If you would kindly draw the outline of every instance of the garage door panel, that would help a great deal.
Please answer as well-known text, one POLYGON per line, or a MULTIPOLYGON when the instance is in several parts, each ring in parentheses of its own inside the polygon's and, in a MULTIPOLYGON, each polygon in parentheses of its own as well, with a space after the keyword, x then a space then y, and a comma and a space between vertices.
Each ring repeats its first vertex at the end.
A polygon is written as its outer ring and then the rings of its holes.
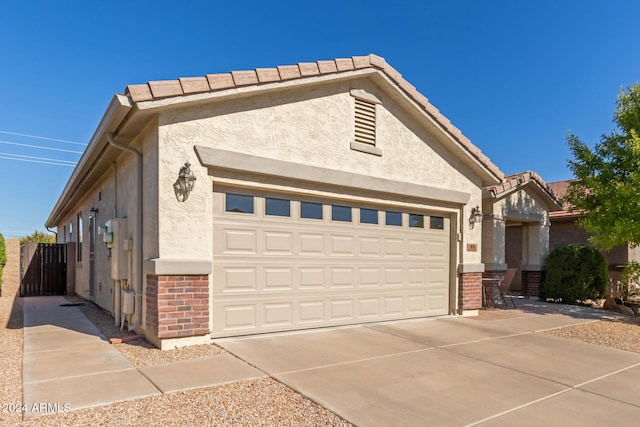
POLYGON ((317 300, 302 301, 298 304, 299 314, 299 320, 304 323, 319 322, 324 321, 325 317, 325 300, 321 299, 317 300))
POLYGON ((448 299, 446 295, 442 294, 430 294, 429 297, 429 309, 431 312, 445 314, 447 307, 447 301, 448 299))
POLYGON ((257 233, 253 230, 239 230, 229 229, 224 231, 224 237, 222 241, 224 244, 223 253, 234 254, 240 254, 242 253, 257 254, 257 233))
POLYGON ((380 268, 376 267, 363 267, 359 269, 359 287, 363 288, 380 287, 380 268))
POLYGON ((330 267, 330 276, 331 280, 330 284, 331 288, 353 288, 355 283, 354 276, 354 269, 350 267, 344 268, 330 267))
POLYGON ((321 267, 299 267, 299 278, 300 290, 306 290, 310 291, 323 289, 326 283, 325 274, 325 268, 321 267))
POLYGON ((300 245, 300 255, 309 255, 311 256, 324 255, 326 250, 325 245, 325 235, 319 233, 315 234, 303 233, 299 233, 300 245))
POLYGON ((329 255, 334 256, 349 256, 351 257, 355 255, 355 240, 353 236, 343 235, 330 235, 331 251, 329 255))
POLYGON ((274 255, 293 255, 293 233, 267 231, 263 233, 265 251, 263 252, 267 255, 273 254, 274 255))
POLYGON ((264 290, 293 290, 293 268, 284 268, 264 267, 264 290))
POLYGON ((424 259, 428 251, 429 242, 422 239, 408 239, 407 243, 408 243, 407 247, 408 251, 408 256, 413 258, 418 257, 416 258, 424 259))
POLYGON ((267 327, 283 327, 281 326, 289 327, 293 325, 293 303, 289 302, 281 302, 279 303, 270 303, 264 304, 264 326, 267 327))
POLYGON ((213 218, 213 268, 211 293, 212 335, 217 337, 267 332, 447 314, 449 301, 449 219, 445 218, 445 230, 431 230, 428 221, 424 221, 425 228, 409 228, 407 222, 408 212, 403 213, 403 226, 386 226, 383 214, 381 224, 359 224, 357 207, 353 207, 353 223, 334 222, 330 218, 330 201, 325 202, 323 219, 296 219, 301 212, 295 202, 291 201, 291 217, 270 217, 263 214, 264 201, 256 196, 254 214, 216 212, 213 218))
POLYGON ((429 240, 429 258, 434 259, 434 258, 439 259, 445 259, 448 255, 449 250, 449 246, 447 242, 443 240, 434 240, 429 240))
POLYGON ((404 298, 397 296, 391 296, 383 298, 383 314, 389 316, 398 316, 403 314, 405 310, 404 309, 404 298))
POLYGON ((359 254, 362 256, 381 257, 381 245, 380 243, 381 239, 377 237, 364 236, 359 238, 359 254))
POLYGON ((353 320, 354 316, 354 301, 351 299, 332 299, 329 305, 330 311, 329 321, 336 321, 353 320))
POLYGON ((254 291, 258 289, 257 276, 256 268, 246 267, 240 267, 236 268, 224 268, 224 276, 226 280, 226 285, 223 291, 232 292, 240 291, 244 292, 249 291, 254 291))
POLYGON ((384 238, 384 255, 388 257, 402 257, 404 250, 404 242, 402 239, 392 238, 384 238))

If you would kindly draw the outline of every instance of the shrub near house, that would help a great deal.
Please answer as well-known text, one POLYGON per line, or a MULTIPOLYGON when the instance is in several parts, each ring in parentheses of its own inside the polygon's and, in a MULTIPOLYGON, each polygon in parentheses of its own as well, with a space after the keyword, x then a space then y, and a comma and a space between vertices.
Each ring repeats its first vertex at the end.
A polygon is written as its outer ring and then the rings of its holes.
POLYGON ((545 276, 540 296, 544 299, 551 299, 565 303, 572 304, 589 299, 594 299, 602 297, 606 291, 607 279, 607 267, 605 259, 601 252, 592 246, 577 244, 564 245, 553 250, 546 259, 545 276))

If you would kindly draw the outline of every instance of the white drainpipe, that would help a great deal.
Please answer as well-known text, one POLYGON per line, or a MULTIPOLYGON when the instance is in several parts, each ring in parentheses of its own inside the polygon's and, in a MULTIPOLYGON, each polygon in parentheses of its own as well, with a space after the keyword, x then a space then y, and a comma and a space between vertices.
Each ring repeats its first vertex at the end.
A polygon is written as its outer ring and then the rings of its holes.
POLYGON ((136 155, 137 167, 137 192, 136 197, 137 203, 136 232, 134 238, 137 255, 135 259, 138 274, 133 281, 133 286, 136 300, 133 324, 129 325, 128 329, 132 330, 141 325, 142 321, 142 294, 143 272, 142 264, 143 254, 143 244, 142 240, 143 236, 143 202, 142 198, 143 182, 143 168, 142 153, 134 148, 116 142, 112 132, 107 133, 107 141, 116 148, 132 153, 136 155))

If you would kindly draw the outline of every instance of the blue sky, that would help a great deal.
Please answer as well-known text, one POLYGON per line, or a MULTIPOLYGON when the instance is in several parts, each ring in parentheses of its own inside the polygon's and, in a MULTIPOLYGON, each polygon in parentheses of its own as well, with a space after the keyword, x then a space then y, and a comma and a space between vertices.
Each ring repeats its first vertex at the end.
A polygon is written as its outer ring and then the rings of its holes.
POLYGON ((548 182, 570 178, 566 137, 569 130, 591 145, 613 130, 612 118, 619 89, 640 80, 640 34, 637 30, 640 2, 632 0, 580 1, 469 0, 435 1, 244 1, 240 2, 139 0, 131 1, 36 1, 2 2, 0 12, 0 228, 5 237, 18 237, 44 228, 44 224, 73 169, 67 166, 21 161, 41 158, 75 162, 84 146, 54 139, 87 144, 114 93, 122 93, 127 85, 152 81, 374 53, 384 57, 507 174, 535 170, 548 182), (37 139, 15 134, 33 135, 52 139, 37 139), (25 145, 55 148, 46 150, 25 145))

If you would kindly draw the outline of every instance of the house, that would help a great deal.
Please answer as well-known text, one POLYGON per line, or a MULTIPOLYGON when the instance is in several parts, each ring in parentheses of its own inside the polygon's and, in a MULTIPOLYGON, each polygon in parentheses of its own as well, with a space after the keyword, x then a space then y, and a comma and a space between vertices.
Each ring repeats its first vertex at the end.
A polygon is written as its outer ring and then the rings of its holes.
MULTIPOLYGON (((551 250, 557 247, 569 244, 587 244, 589 235, 583 228, 578 225, 578 220, 581 216, 581 212, 571 211, 569 204, 564 204, 563 210, 550 213, 551 226, 549 240, 551 250)), ((608 265, 609 275, 610 280, 614 283, 621 279, 621 272, 623 268, 628 262, 640 260, 640 250, 629 245, 615 247, 608 251, 603 252, 608 265)), ((562 181, 554 182, 548 184, 549 186, 559 199, 563 199, 567 194, 571 180, 566 180, 562 181)))
POLYGON ((438 110, 380 56, 368 55, 127 86, 125 93, 115 95, 45 225, 58 228, 58 243, 68 243, 73 254, 76 293, 113 312, 115 321, 139 332, 162 349, 204 342, 209 338, 451 314, 476 314, 482 303, 482 277, 505 274, 505 226, 518 223, 523 228, 526 275, 533 296, 548 246, 548 211, 560 208, 540 178, 532 174, 509 179, 438 110))

